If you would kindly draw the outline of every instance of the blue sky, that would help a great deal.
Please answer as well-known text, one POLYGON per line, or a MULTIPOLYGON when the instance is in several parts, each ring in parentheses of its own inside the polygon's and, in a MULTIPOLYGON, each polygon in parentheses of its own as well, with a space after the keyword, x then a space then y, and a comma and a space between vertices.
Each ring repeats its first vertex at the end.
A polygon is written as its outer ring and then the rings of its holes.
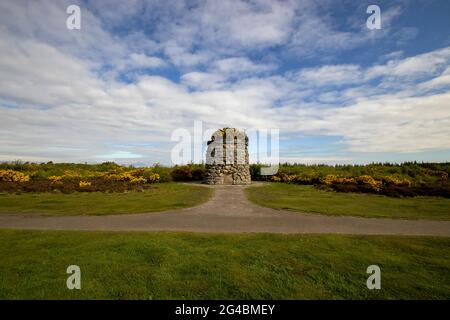
POLYGON ((450 2, 445 0, 389 1, 144 1, 11 1, 0 2, 0 161, 17 160, 34 161, 95 162, 111 160, 121 163, 151 164, 158 162, 171 165, 172 133, 180 127, 192 132, 195 121, 202 121, 204 130, 227 126, 248 129, 280 129, 280 161, 312 163, 351 163, 419 161, 450 161, 450 2), (379 31, 366 28, 367 6, 377 4, 381 10, 382 27, 379 31), (75 3, 81 8, 81 30, 68 30, 66 7, 75 3))

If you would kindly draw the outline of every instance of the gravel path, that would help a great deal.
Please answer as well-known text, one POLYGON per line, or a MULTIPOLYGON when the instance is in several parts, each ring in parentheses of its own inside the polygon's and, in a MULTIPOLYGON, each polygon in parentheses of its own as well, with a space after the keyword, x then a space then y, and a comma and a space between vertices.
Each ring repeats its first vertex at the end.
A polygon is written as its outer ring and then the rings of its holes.
POLYGON ((124 231, 179 231, 233 233, 248 232, 286 233, 313 233, 403 235, 419 235, 450 236, 450 221, 406 220, 351 217, 345 216, 328 216, 316 214, 298 213, 261 207, 249 202, 245 196, 243 186, 216 186, 214 195, 207 203, 191 208, 154 213, 96 216, 47 216, 32 214, 0 214, 0 228, 48 230, 101 230, 124 231))

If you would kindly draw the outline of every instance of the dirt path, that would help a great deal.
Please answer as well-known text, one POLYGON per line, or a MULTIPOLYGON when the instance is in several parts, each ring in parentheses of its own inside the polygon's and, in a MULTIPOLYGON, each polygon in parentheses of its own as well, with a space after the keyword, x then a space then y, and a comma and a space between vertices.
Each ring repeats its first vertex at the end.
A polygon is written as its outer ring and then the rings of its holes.
POLYGON ((297 213, 260 207, 247 200, 242 186, 221 186, 215 187, 215 192, 211 200, 204 204, 196 207, 158 213, 99 216, 49 216, 16 214, 12 215, 0 214, 0 228, 32 229, 47 230, 98 230, 131 231, 176 231, 237 233, 242 232, 295 233, 325 233, 348 234, 378 234, 450 236, 450 221, 407 220, 366 218, 337 216, 328 216, 315 214, 297 213))

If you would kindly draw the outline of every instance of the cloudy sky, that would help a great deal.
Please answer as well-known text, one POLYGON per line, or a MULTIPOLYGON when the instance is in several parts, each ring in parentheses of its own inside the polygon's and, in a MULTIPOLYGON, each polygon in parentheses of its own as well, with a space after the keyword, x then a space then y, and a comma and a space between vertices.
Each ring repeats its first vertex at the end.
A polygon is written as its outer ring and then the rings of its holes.
POLYGON ((0 160, 95 162, 111 160, 121 163, 151 164, 156 162, 171 164, 172 134, 177 127, 192 130, 195 121, 202 121, 204 129, 227 126, 247 129, 280 128, 280 155, 283 162, 364 163, 375 161, 450 161, 450 0, 405 1, 334 1, 329 0, 279 1, 170 1, 111 0, 107 1, 45 1, 1 0, 0 8, 0 160), (366 26, 367 6, 375 3, 381 8, 382 30, 369 30, 366 26), (66 28, 67 6, 77 4, 81 9, 81 30, 70 30, 66 28))

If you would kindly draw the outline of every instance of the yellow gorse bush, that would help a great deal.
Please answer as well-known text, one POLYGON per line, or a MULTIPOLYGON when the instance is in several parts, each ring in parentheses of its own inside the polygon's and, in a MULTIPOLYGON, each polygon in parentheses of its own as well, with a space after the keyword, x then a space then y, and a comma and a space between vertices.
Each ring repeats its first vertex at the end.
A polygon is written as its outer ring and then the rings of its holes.
POLYGON ((145 169, 139 169, 120 173, 109 173, 103 174, 102 178, 107 180, 122 181, 128 181, 132 183, 138 184, 147 183, 153 183, 158 182, 160 178, 159 174, 155 173, 146 172, 145 169))
POLYGON ((103 175, 103 178, 107 180, 122 181, 130 181, 136 178, 138 178, 129 173, 130 172, 127 172, 123 173, 105 173, 107 174, 103 175))
POLYGON ((321 181, 323 184, 330 185, 334 183, 336 179, 336 176, 334 175, 327 175, 325 178, 321 179, 321 181))
POLYGON ((322 183, 327 185, 338 184, 356 184, 356 180, 352 178, 342 177, 334 175, 327 175, 325 178, 321 179, 321 181, 322 183))
POLYGON ((30 177, 28 175, 24 174, 21 172, 13 170, 0 170, 0 181, 9 182, 26 182, 30 181, 30 177))
POLYGON ((283 182, 289 183, 295 181, 296 177, 296 175, 286 175, 282 177, 283 182))
POLYGON ((363 175, 356 177, 344 177, 331 174, 319 179, 317 176, 310 176, 290 175, 282 173, 279 173, 271 177, 269 181, 276 182, 306 184, 321 184, 330 186, 337 185, 361 185, 378 192, 382 190, 382 188, 389 187, 411 187, 412 183, 409 179, 396 175, 385 176, 381 178, 376 178, 369 175, 363 175))
POLYGON ((38 167, 34 165, 29 165, 28 171, 18 171, 10 169, 0 169, 0 182, 27 182, 33 180, 40 181, 38 180, 45 179, 53 185, 60 185, 73 184, 77 185, 81 181, 95 183, 96 180, 117 181, 127 182, 133 184, 146 184, 155 183, 160 181, 160 175, 154 172, 149 168, 131 168, 119 167, 107 172, 101 171, 90 171, 86 169, 67 169, 63 171, 63 173, 58 170, 52 171, 48 177, 46 172, 36 170, 38 167))
POLYGON ((82 188, 91 186, 91 182, 84 181, 80 181, 79 183, 79 187, 82 188))
POLYGON ((61 176, 52 176, 48 177, 48 180, 52 182, 50 183, 62 183, 63 177, 61 176))
POLYGON ((72 171, 68 170, 66 170, 65 172, 64 170, 64 175, 62 177, 63 180, 67 180, 80 179, 81 177, 81 175, 77 172, 72 171))
POLYGON ((142 184, 146 182, 144 178, 140 177, 134 177, 128 181, 130 181, 130 183, 137 184, 142 184))
POLYGON ((295 182, 301 182, 303 178, 297 175, 289 175, 282 173, 279 174, 279 175, 271 177, 271 181, 276 182, 292 183, 295 182))
POLYGON ((281 178, 277 176, 273 175, 275 176, 271 176, 270 181, 273 182, 280 182, 281 180, 281 178))
POLYGON ((160 175, 156 173, 152 174, 147 178, 147 183, 155 183, 159 181, 160 179, 160 175))
MULTIPOLYGON (((371 176, 367 175, 363 175, 355 178, 347 177, 343 177, 335 175, 328 175, 323 178, 318 179, 318 177, 314 176, 309 176, 289 175, 281 173, 271 177, 269 181, 276 182, 292 183, 309 184, 318 183, 326 185, 354 185, 358 184, 367 186, 374 190, 379 191, 381 188, 384 180, 382 181, 376 179, 371 176)), ((397 185, 410 185, 410 181, 406 179, 402 179, 398 178, 395 179, 391 177, 389 181, 391 181, 397 185)))
POLYGON ((367 175, 363 175, 356 178, 356 180, 358 184, 362 184, 368 186, 377 191, 381 189, 382 183, 381 181, 375 179, 371 176, 367 175))
POLYGON ((403 178, 395 176, 384 176, 382 180, 384 184, 388 185, 389 186, 411 186, 411 181, 405 178, 403 178))
POLYGON ((53 183, 63 183, 63 181, 77 180, 81 178, 80 174, 79 174, 75 172, 66 170, 62 176, 51 176, 47 178, 47 179, 53 183))
POLYGON ((271 177, 269 181, 276 182, 290 183, 309 184, 313 184, 313 183, 318 181, 318 180, 317 176, 310 175, 306 176, 297 175, 280 173, 276 175, 271 177))

